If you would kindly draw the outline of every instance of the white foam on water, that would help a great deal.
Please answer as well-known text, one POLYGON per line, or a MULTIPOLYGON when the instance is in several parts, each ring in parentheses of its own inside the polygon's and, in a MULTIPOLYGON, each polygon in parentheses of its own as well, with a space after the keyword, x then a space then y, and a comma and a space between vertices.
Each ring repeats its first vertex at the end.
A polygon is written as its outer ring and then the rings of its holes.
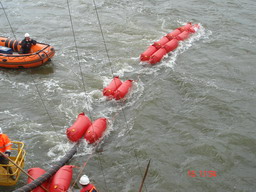
POLYGON ((3 110, 5 111, 0 111, 0 114, 4 114, 12 117, 17 117, 21 118, 22 116, 18 114, 14 114, 12 113, 8 110, 3 110))
POLYGON ((12 86, 13 89, 17 89, 21 90, 24 89, 22 90, 26 89, 24 90, 29 90, 31 84, 23 83, 11 82, 12 86))
POLYGON ((26 122, 26 126, 24 126, 24 123, 20 124, 17 124, 15 125, 17 129, 16 128, 17 132, 18 132, 24 137, 32 137, 38 135, 43 135, 46 133, 42 132, 42 129, 44 125, 40 123, 34 122, 26 122))
POLYGON ((47 151, 47 156, 51 158, 51 162, 55 162, 60 160, 64 155, 65 157, 65 155, 67 151, 65 150, 71 149, 73 146, 73 144, 69 142, 64 142, 64 141, 60 143, 57 143, 56 141, 56 145, 54 147, 50 148, 48 152, 47 151), (59 155, 56 155, 57 154, 59 155))
POLYGON ((117 76, 122 77, 126 74, 124 73, 133 72, 134 70, 134 69, 131 65, 125 64, 123 68, 121 68, 117 71, 116 72, 115 74, 117 74, 117 76))
MULTIPOLYGON (((179 46, 173 51, 166 55, 165 56, 162 61, 162 62, 159 63, 159 66, 161 67, 165 66, 164 67, 172 68, 173 69, 176 63, 177 58, 190 48, 195 42, 200 40, 203 38, 208 38, 208 35, 210 34, 207 34, 205 29, 200 23, 199 25, 199 29, 196 29, 196 32, 191 34, 191 35, 187 40, 183 41, 179 41, 179 46)), ((187 23, 182 23, 182 25, 185 25, 187 23)))
POLYGON ((67 114, 68 111, 73 110, 70 108, 79 108, 81 112, 82 110, 83 109, 87 109, 85 110, 91 111, 93 110, 91 105, 93 100, 91 96, 87 93, 83 92, 74 93, 74 92, 71 93, 67 93, 64 95, 64 99, 58 107, 59 110, 64 113, 67 114))
POLYGON ((50 79, 51 80, 46 80, 42 81, 42 83, 46 88, 46 92, 51 93, 55 92, 57 91, 55 90, 60 91, 64 90, 60 87, 60 82, 58 80, 50 79))
POLYGON ((106 101, 106 97, 104 97, 102 91, 100 90, 93 90, 87 94, 89 95, 91 99, 90 98, 91 103, 102 103, 106 101))

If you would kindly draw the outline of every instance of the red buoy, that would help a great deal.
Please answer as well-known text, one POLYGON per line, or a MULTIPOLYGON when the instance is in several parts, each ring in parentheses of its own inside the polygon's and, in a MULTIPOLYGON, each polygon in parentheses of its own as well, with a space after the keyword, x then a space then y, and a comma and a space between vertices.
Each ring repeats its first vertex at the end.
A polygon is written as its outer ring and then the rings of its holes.
POLYGON ((187 23, 186 25, 179 28, 178 29, 182 32, 189 30, 192 26, 192 23, 187 23))
MULTIPOLYGON (((37 168, 32 168, 28 169, 27 173, 28 171, 28 173, 33 179, 32 180, 29 176, 27 182, 27 183, 31 183, 33 180, 34 179, 36 179, 43 175, 45 172, 46 174, 46 171, 40 168, 36 167, 37 168)), ((37 187, 36 188, 31 191, 33 192, 44 192, 46 191, 39 186, 37 187)), ((47 189, 48 185, 48 181, 45 181, 42 185, 43 187, 47 189)))
POLYGON ((175 37, 181 33, 182 32, 178 29, 175 29, 175 30, 167 34, 166 37, 170 40, 174 39, 175 37))
POLYGON ((132 81, 134 80, 126 80, 116 91, 114 95, 114 98, 117 100, 119 100, 125 97, 129 91, 132 86, 132 81))
POLYGON ((72 174, 73 172, 72 168, 75 167, 72 165, 65 165, 59 169, 54 175, 52 178, 50 185, 49 191, 52 192, 64 192, 68 191, 72 178, 72 174))
POLYGON ((114 93, 122 83, 122 82, 117 75, 116 77, 114 77, 110 84, 106 87, 103 89, 103 95, 106 96, 113 96, 114 94, 114 93))
POLYGON ((91 122, 89 118, 84 113, 80 113, 77 118, 74 124, 66 130, 66 134, 69 140, 73 142, 75 142, 82 138, 86 131, 92 123, 91 122))
POLYGON ((141 61, 145 61, 149 60, 150 56, 157 51, 157 48, 155 46, 151 45, 150 45, 147 50, 140 55, 140 59, 141 61))
POLYGON ((190 32, 188 31, 184 31, 176 37, 177 40, 182 41, 188 38, 189 38, 190 32))
POLYGON ((159 40, 160 41, 154 42, 153 46, 154 46, 158 49, 159 49, 169 41, 169 39, 165 36, 163 37, 159 40))
POLYGON ((88 129, 85 134, 84 138, 86 139, 89 144, 91 144, 95 142, 100 138, 101 138, 107 127, 107 119, 105 118, 100 118, 96 120, 92 123, 92 124, 88 129))
POLYGON ((160 49, 156 52, 150 57, 149 62, 151 64, 155 64, 160 61, 162 61, 160 60, 164 57, 163 56, 167 54, 166 50, 163 48, 160 49))
POLYGON ((197 24, 193 25, 191 28, 190 26, 189 32, 194 33, 195 33, 198 28, 199 30, 200 25, 199 27, 199 24, 197 24))
POLYGON ((172 51, 177 48, 179 44, 177 39, 172 39, 172 40, 165 44, 163 48, 165 49, 168 54, 171 50, 172 51))

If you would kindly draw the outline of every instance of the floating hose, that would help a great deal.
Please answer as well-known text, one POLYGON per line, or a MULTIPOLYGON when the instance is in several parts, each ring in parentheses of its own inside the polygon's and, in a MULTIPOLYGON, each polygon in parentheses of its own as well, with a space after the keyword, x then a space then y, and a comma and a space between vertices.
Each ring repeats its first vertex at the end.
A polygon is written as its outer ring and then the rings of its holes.
POLYGON ((77 142, 72 148, 69 152, 67 152, 65 156, 59 161, 56 164, 56 165, 51 168, 44 174, 30 183, 20 188, 13 191, 14 192, 29 192, 33 190, 35 188, 42 184, 48 179, 52 176, 63 166, 70 160, 77 151, 78 143, 80 142, 77 142))

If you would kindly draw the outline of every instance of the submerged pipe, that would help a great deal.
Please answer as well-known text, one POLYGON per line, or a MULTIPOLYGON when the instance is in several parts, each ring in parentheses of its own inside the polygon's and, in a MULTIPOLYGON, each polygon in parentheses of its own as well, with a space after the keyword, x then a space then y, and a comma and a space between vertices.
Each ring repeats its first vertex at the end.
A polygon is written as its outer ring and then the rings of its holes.
POLYGON ((56 165, 51 168, 44 174, 30 183, 20 188, 13 191, 14 192, 29 192, 43 183, 52 176, 63 166, 70 160, 77 151, 78 143, 80 142, 77 142, 72 148, 61 160, 56 163, 56 165))

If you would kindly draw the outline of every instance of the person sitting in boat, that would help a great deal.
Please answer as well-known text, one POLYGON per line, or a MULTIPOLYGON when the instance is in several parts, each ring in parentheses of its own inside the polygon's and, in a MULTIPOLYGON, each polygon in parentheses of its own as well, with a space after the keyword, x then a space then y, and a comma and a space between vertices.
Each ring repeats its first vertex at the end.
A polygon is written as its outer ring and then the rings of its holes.
POLYGON ((82 192, 97 192, 96 187, 92 184, 91 184, 89 179, 87 175, 82 175, 79 181, 79 182, 82 186, 83 188, 79 191, 82 192))
MULTIPOLYGON (((9 138, 6 134, 3 134, 3 132, 1 128, 0 129, 0 152, 1 150, 0 159, 0 164, 8 165, 9 163, 8 157, 12 154, 11 153, 11 148, 12 144, 9 138), (6 155, 7 157, 5 157, 6 155)), ((11 174, 11 178, 14 180, 16 179, 14 175, 12 175, 13 173, 12 169, 11 168, 11 167, 2 166, 7 170, 8 170, 9 174, 11 174)))
POLYGON ((32 45, 36 45, 37 42, 35 40, 31 39, 29 34, 27 32, 24 36, 26 37, 22 40, 21 45, 21 52, 22 54, 26 54, 29 53, 32 45))

